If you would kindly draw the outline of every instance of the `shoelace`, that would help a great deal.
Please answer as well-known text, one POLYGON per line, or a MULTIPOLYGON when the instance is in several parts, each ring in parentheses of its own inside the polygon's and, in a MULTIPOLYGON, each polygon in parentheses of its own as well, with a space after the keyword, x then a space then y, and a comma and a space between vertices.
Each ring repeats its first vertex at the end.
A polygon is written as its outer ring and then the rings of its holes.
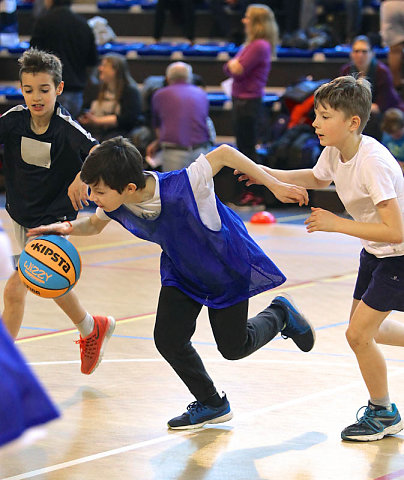
POLYGON ((74 342, 77 344, 79 344, 81 355, 91 357, 92 355, 95 351, 97 346, 97 342, 94 337, 93 335, 90 336, 83 339, 80 335, 80 338, 74 342))
POLYGON ((187 410, 191 413, 193 411, 197 412, 202 410, 205 408, 206 408, 202 403, 198 401, 194 401, 187 406, 187 410))
POLYGON ((373 418, 377 416, 377 411, 372 409, 368 407, 370 406, 363 406, 357 411, 356 416, 357 422, 360 423, 368 425, 371 429, 379 428, 383 429, 384 427, 382 423, 375 418, 373 418), (359 419, 359 413, 364 409, 365 409, 364 414, 359 419))

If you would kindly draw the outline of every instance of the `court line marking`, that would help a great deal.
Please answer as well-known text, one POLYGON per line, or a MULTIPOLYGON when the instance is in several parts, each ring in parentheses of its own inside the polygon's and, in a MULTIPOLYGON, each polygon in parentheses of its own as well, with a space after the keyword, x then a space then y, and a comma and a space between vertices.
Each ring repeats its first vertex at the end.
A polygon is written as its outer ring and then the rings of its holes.
MULTIPOLYGON (((25 343, 43 339, 48 338, 65 335, 77 332, 77 328, 73 327, 73 328, 68 329, 42 333, 31 336, 18 338, 14 343, 25 343)), ((140 314, 135 316, 127 317, 116 319, 116 323, 122 324, 151 317, 155 316, 155 312, 150 312, 152 313, 140 314)))
POLYGON ((402 478, 404 477, 404 469, 400 469, 402 470, 398 470, 376 478, 373 480, 391 480, 395 479, 402 478))
MULTIPOLYGON (((313 286, 324 281, 333 282, 339 281, 342 279, 353 278, 355 274, 350 273, 348 274, 336 275, 319 279, 314 281, 307 281, 288 286, 279 286, 271 291, 280 291, 285 292, 313 286)), ((77 332, 77 328, 73 328, 43 333, 27 337, 17 338, 16 343, 25 343, 47 338, 65 335, 72 333, 77 332)), ((127 317, 120 319, 115 320, 121 324, 130 322, 136 320, 155 316, 156 312, 149 312, 151 313, 137 315, 132 317, 127 317)), ((256 296, 268 295, 268 291, 264 291, 256 296)))
MULTIPOLYGON (((175 432, 175 434, 168 434, 149 440, 101 452, 66 462, 64 462, 2 479, 3 480, 22 480, 35 477, 39 475, 75 466, 81 464, 120 454, 139 449, 144 447, 172 441, 194 434, 199 430, 194 430, 190 432, 175 432)), ((294 399, 265 407, 242 414, 238 414, 236 422, 243 421, 252 417, 273 411, 285 409, 296 405, 345 391, 362 385, 363 381, 359 380, 341 386, 323 390, 294 399)), ((400 368, 390 374, 390 377, 400 375, 404 373, 404 368, 400 368)))

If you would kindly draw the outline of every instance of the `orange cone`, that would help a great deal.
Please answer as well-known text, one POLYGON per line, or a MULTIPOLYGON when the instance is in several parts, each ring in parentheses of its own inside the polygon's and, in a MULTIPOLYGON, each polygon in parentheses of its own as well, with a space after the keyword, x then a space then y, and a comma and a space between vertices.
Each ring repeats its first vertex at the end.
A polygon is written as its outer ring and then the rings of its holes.
POLYGON ((276 223, 276 219, 272 213, 265 211, 261 211, 254 214, 253 214, 250 220, 251 223, 260 224, 269 224, 276 223))

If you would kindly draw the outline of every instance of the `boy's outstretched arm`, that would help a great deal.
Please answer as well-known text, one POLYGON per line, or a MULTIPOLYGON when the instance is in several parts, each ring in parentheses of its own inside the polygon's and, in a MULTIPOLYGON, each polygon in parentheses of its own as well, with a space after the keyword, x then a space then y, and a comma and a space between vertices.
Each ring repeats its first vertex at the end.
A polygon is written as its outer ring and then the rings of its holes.
MULTIPOLYGON (((299 185, 308 189, 319 189, 328 187, 332 181, 326 181, 317 179, 314 174, 312 169, 284 170, 273 169, 261 165, 260 167, 269 174, 281 181, 299 185)), ((235 175, 241 174, 238 181, 242 181, 246 180, 246 185, 249 186, 257 183, 256 179, 249 177, 243 172, 236 170, 235 175)))
POLYGON ((376 205, 380 219, 380 223, 366 223, 340 217, 326 210, 319 208, 312 208, 312 212, 309 218, 305 221, 307 231, 310 233, 317 231, 323 231, 343 233, 355 237, 370 241, 378 242, 397 243, 402 243, 404 240, 404 227, 400 207, 396 198, 383 201, 376 205))
POLYGON ((28 230, 27 236, 30 237, 34 236, 51 234, 85 236, 95 235, 101 232, 110 221, 104 221, 98 218, 97 215, 93 214, 94 215, 82 217, 71 222, 68 221, 60 223, 55 223, 34 228, 28 230))
POLYGON ((224 144, 205 156, 211 165, 214 177, 224 166, 229 167, 244 173, 250 178, 256 179, 256 183, 266 186, 278 199, 284 203, 297 203, 301 206, 308 203, 308 195, 305 187, 287 184, 276 178, 233 147, 224 144))

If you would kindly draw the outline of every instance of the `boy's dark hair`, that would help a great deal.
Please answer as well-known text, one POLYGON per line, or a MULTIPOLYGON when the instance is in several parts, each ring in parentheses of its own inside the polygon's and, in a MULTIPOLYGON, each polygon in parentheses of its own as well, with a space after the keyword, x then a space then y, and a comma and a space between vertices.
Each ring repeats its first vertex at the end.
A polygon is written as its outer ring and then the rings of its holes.
POLYGON ((62 64, 60 60, 56 55, 34 48, 30 48, 24 52, 22 56, 17 60, 20 66, 19 77, 21 83, 23 73, 35 74, 40 73, 47 73, 52 76, 55 86, 58 87, 62 80, 62 64))
POLYGON ((320 105, 325 108, 328 104, 334 110, 342 111, 346 117, 356 115, 360 117, 361 123, 359 129, 359 133, 361 133, 369 119, 372 102, 372 98, 371 85, 369 81, 363 78, 357 78, 349 75, 347 76, 342 76, 320 86, 316 91, 314 95, 314 106, 316 109, 320 105))
POLYGON ((384 114, 381 125, 381 129, 388 134, 394 134, 404 128, 404 113, 400 110, 396 108, 389 108, 384 114))
POLYGON ((103 142, 89 154, 84 163, 82 168, 80 177, 82 181, 88 185, 96 185, 102 180, 108 187, 121 193, 129 183, 134 183, 139 190, 145 187, 146 181, 143 169, 143 160, 141 155, 134 145, 128 139, 118 136, 103 142))

